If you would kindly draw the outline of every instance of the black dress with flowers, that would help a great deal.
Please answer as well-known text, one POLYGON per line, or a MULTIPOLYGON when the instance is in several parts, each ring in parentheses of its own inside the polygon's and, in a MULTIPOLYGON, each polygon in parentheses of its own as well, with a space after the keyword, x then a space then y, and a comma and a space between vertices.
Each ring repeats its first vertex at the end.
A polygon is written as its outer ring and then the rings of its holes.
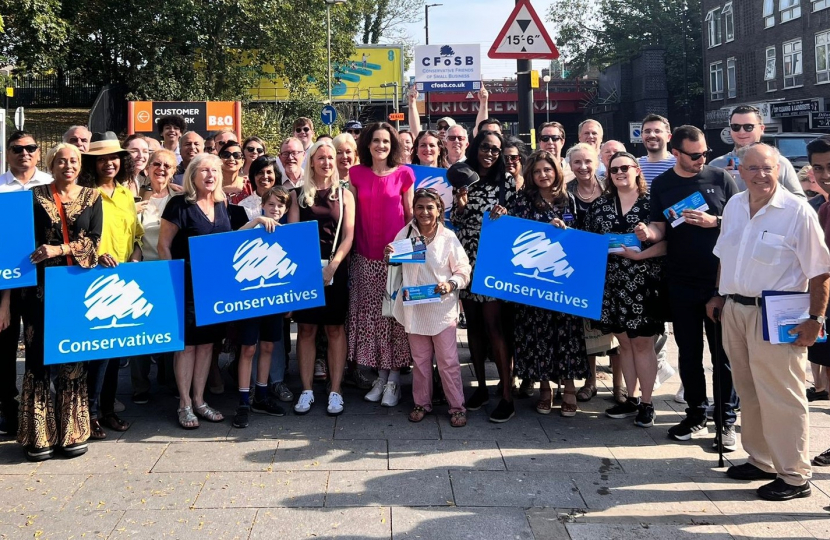
MULTIPOLYGON (((660 305, 662 301, 663 256, 637 261, 609 253, 608 259, 601 320, 594 325, 606 333, 625 333, 630 337, 644 337, 656 335, 665 329, 660 305)), ((649 224, 650 206, 648 194, 640 196, 629 211, 623 215, 620 198, 603 195, 595 200, 585 217, 585 230, 601 234, 615 233, 620 234, 632 233, 639 222, 649 224)), ((643 250, 651 246, 647 243, 643 243, 643 250)))
MULTIPOLYGON (((586 378, 589 373, 588 362, 585 343, 583 318, 563 313, 521 304, 515 304, 515 375, 520 378, 531 379, 535 381, 554 381, 586 378)), ((552 206, 543 200, 533 200, 523 192, 518 193, 516 202, 509 214, 520 218, 549 223, 555 218, 563 219, 565 214, 576 215, 576 203, 572 195, 568 194, 567 201, 559 205, 552 206)))

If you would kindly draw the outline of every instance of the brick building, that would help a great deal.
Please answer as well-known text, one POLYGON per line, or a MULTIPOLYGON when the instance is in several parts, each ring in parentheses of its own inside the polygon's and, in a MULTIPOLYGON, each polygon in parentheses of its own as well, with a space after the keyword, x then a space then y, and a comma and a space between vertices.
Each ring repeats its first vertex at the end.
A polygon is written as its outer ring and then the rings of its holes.
POLYGON ((823 131, 821 126, 830 126, 830 113, 826 113, 830 104, 830 0, 702 0, 705 100, 705 129, 710 140, 714 137, 720 139, 721 132, 727 125, 729 112, 738 104, 756 105, 762 112, 768 133, 798 131, 823 131), (822 116, 810 114, 824 112, 822 116))

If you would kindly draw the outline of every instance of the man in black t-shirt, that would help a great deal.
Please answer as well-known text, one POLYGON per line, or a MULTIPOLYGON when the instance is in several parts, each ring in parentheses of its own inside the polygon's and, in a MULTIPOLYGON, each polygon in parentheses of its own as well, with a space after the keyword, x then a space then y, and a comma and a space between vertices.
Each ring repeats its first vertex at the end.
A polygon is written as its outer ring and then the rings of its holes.
POLYGON ((677 425, 669 429, 669 436, 678 441, 707 435, 707 389, 703 364, 703 331, 705 327, 711 357, 720 356, 721 370, 713 375, 720 378, 720 395, 716 402, 715 418, 720 419, 719 404, 723 404, 724 427, 716 419, 716 425, 723 430, 724 450, 736 450, 736 442, 734 429, 736 396, 733 389, 730 366, 721 343, 715 340, 715 325, 706 315, 706 304, 717 292, 718 258, 712 253, 720 232, 720 217, 728 199, 738 192, 735 182, 725 170, 704 165, 709 152, 704 135, 697 127, 685 125, 675 129, 671 137, 672 152, 677 161, 674 166, 653 180, 650 193, 651 224, 637 224, 636 233, 641 242, 667 240, 666 275, 675 339, 678 347, 680 372, 687 404, 686 417, 677 425), (685 223, 672 227, 663 211, 695 193, 701 193, 709 210, 682 210, 685 223))

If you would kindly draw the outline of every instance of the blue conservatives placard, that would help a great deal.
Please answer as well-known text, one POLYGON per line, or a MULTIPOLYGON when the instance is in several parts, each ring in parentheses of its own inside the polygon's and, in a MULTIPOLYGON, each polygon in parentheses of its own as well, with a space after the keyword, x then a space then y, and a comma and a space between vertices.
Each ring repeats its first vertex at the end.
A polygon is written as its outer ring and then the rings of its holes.
POLYGON ((45 364, 54 364, 142 355, 184 350, 184 261, 178 260, 119 264, 116 268, 102 268, 84 269, 77 266, 50 267, 45 270, 45 334, 44 338, 45 364))
POLYGON ((317 222, 304 222, 278 226, 272 234, 260 228, 190 238, 191 270, 197 325, 201 326, 268 315, 321 306, 325 304, 317 222))
POLYGON ((484 217, 472 283, 472 292, 506 300, 598 320, 601 314, 608 248, 608 240, 605 236, 572 229, 559 229, 549 224, 506 216, 494 220, 484 217))
POLYGON ((449 224, 450 218, 450 213, 453 202, 453 196, 452 187, 447 178, 447 169, 417 165, 407 165, 412 169, 415 174, 415 189, 424 188, 432 188, 436 190, 443 200, 445 207, 445 225, 451 228, 449 224))
POLYGON ((35 249, 33 207, 33 197, 31 192, 27 191, 0 194, 0 230, 4 231, 3 238, 3 246, 0 250, 0 290, 33 286, 37 284, 36 268, 30 261, 29 257, 35 249))

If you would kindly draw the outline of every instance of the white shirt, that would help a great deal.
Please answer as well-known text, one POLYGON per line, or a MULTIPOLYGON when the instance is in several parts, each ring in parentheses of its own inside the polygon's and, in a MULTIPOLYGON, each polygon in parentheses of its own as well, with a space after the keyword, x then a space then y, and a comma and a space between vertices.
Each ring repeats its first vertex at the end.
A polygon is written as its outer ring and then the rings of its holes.
POLYGON ((4 193, 30 190, 37 186, 51 184, 53 180, 52 176, 36 169, 32 178, 26 184, 22 183, 12 174, 11 169, 0 175, 0 193, 4 193))
POLYGON ((721 294, 736 294, 758 298, 765 290, 803 292, 807 290, 809 279, 830 272, 830 255, 824 241, 824 234, 815 212, 804 199, 796 196, 779 185, 768 204, 762 208, 750 220, 749 192, 745 191, 731 198, 724 209, 721 232, 713 253, 720 258, 721 269, 719 290, 721 294))

